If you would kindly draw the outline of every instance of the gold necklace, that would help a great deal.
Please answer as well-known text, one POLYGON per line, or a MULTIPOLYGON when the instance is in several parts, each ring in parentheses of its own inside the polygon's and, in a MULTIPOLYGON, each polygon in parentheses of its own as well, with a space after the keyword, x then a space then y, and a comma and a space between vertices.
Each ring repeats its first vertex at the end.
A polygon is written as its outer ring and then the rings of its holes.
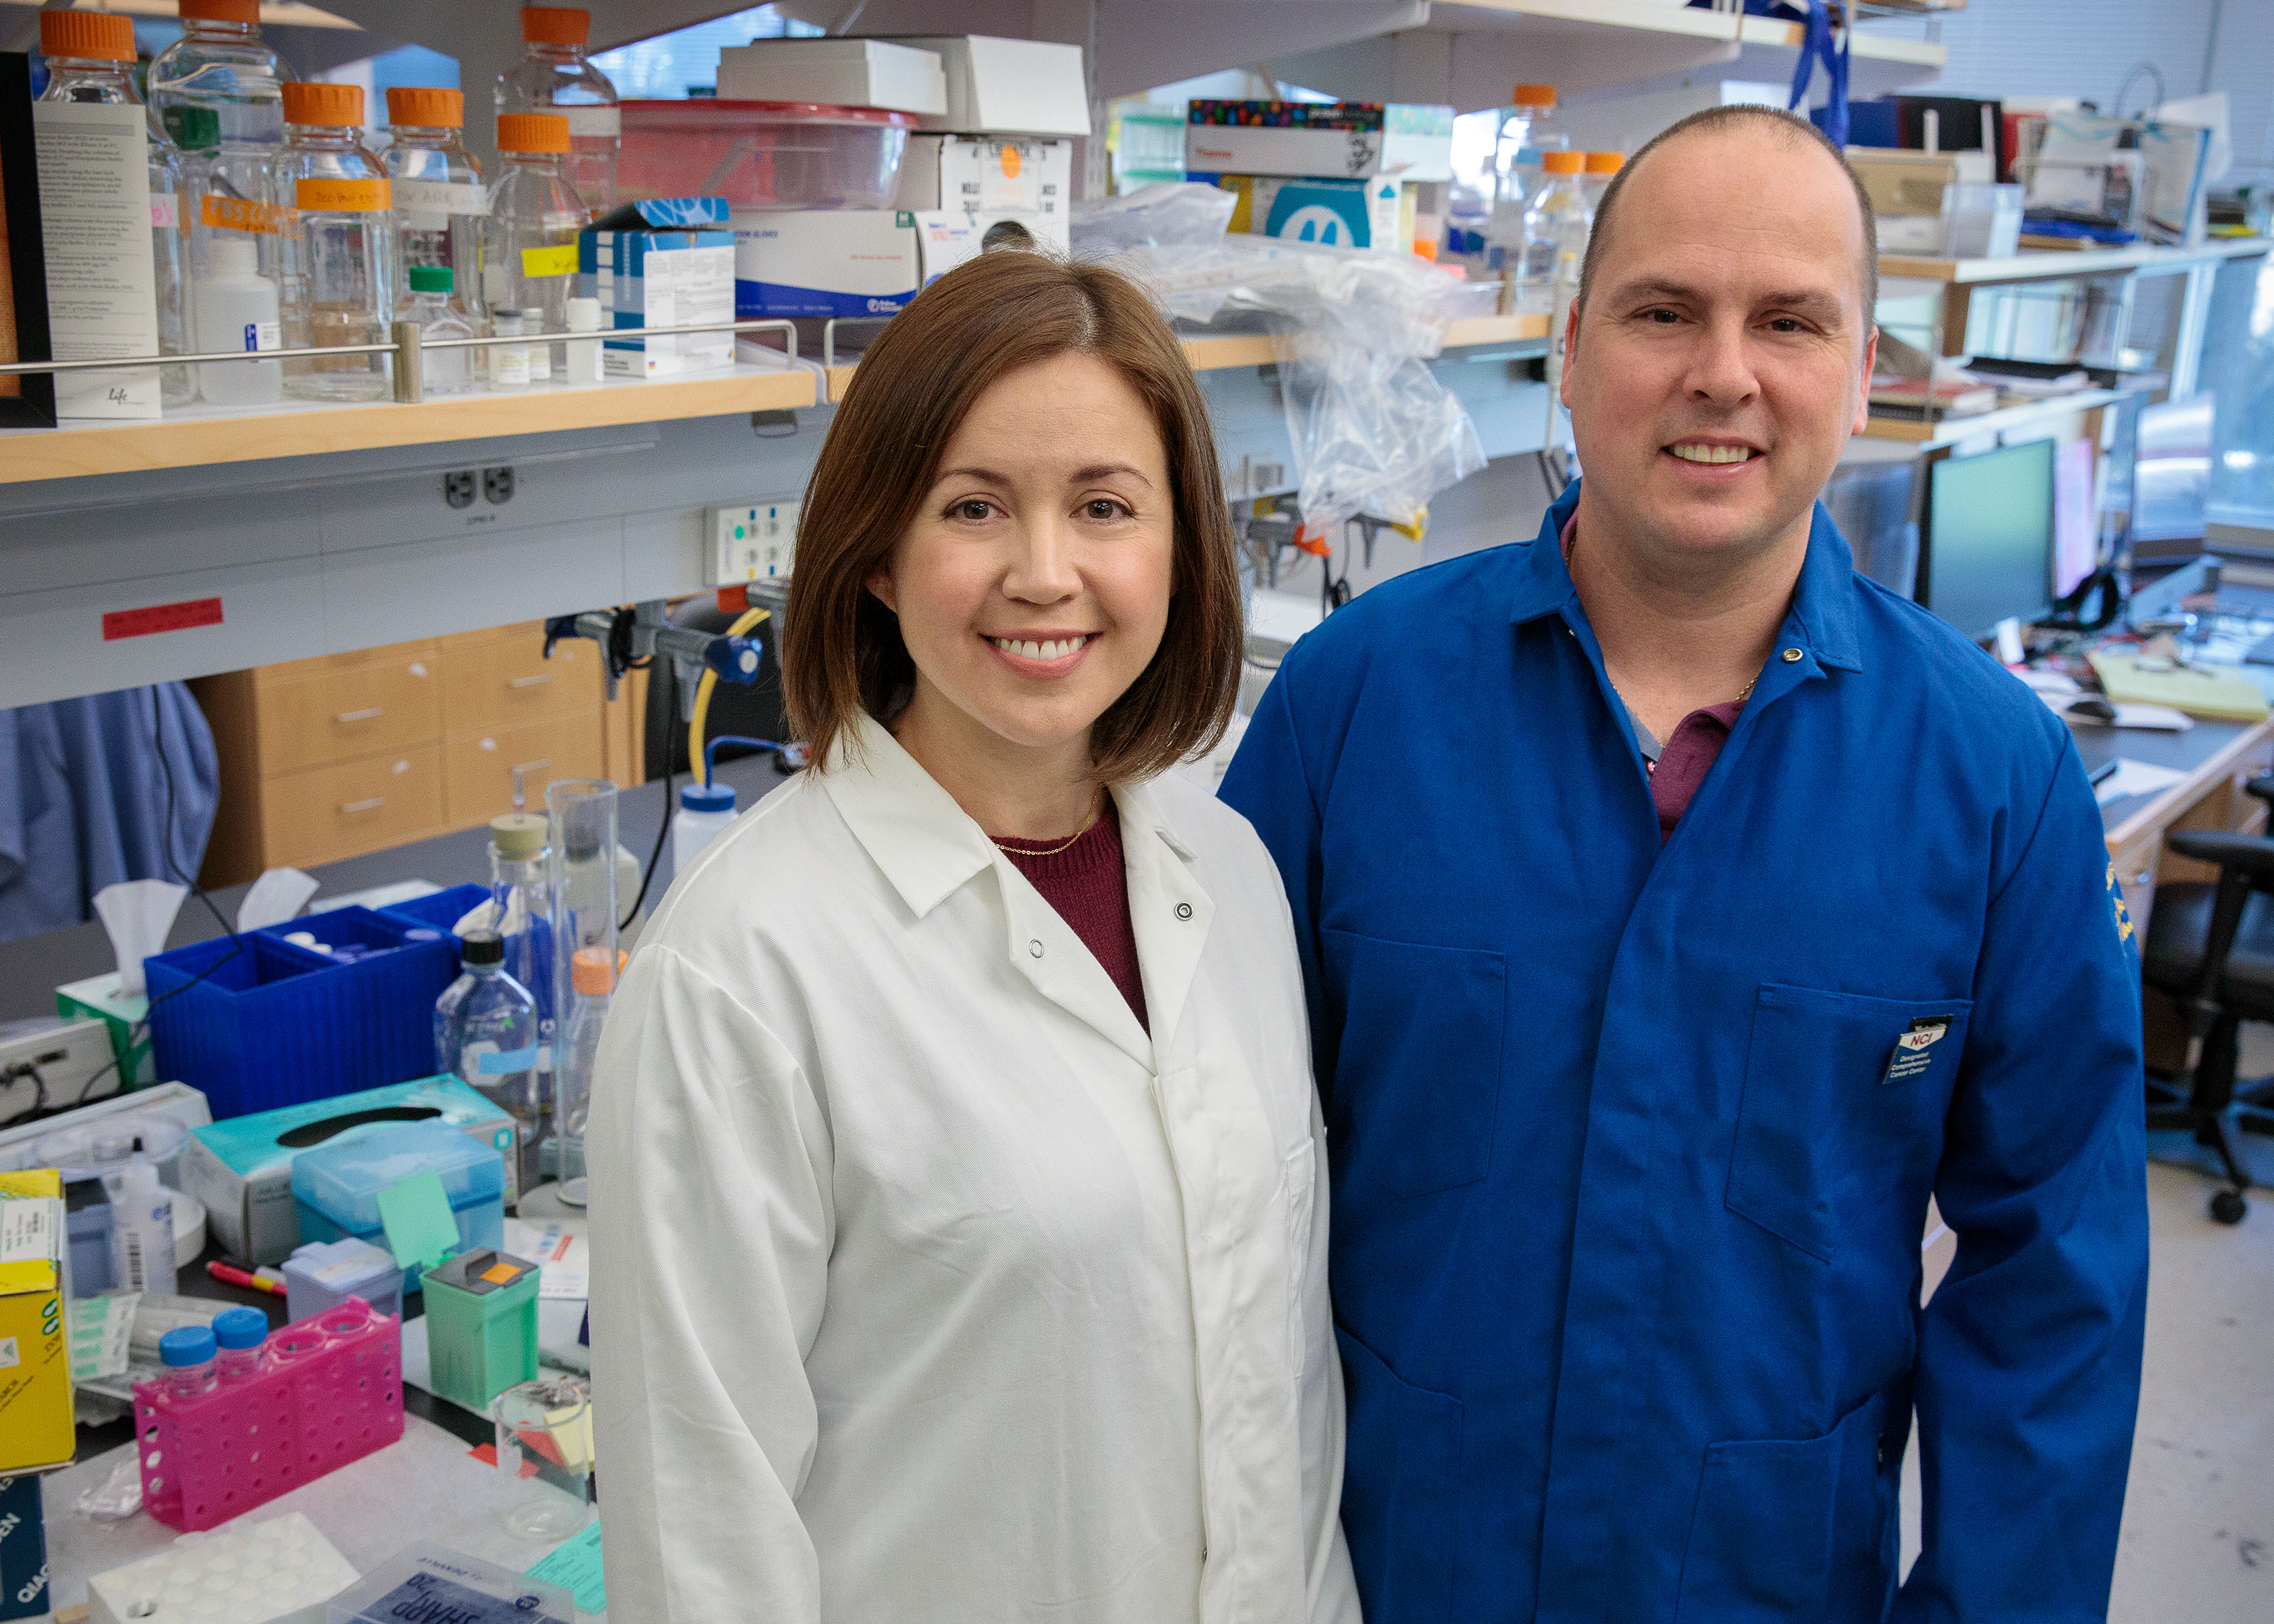
POLYGON ((1090 831, 1096 825, 1094 819, 1093 823, 1060 845, 1040 850, 1030 850, 1013 846, 990 836, 990 841, 1007 854, 1023 857, 1036 858, 1055 855, 1068 849, 1090 831))

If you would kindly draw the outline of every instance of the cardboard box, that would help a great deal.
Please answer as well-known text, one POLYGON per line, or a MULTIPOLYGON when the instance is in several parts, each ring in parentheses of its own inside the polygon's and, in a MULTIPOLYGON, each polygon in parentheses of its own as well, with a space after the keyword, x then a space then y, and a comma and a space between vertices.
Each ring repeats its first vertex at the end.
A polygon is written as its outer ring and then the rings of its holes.
POLYGON ((1079 136, 1090 135, 1088 89, 1081 46, 982 35, 903 37, 897 42, 937 53, 945 72, 947 104, 944 115, 924 115, 920 128, 933 132, 1079 136))
POLYGON ((506 1203, 517 1200, 515 1119, 457 1078, 443 1075, 234 1118, 193 1130, 181 1157, 181 1189, 205 1205, 213 1238, 235 1257, 258 1264, 282 1263, 301 1240, 292 1182, 292 1162, 300 1151, 420 1120, 437 1119, 500 1151, 506 1163, 506 1203))
POLYGON ((1196 100, 1189 104, 1184 161, 1187 171, 1311 177, 1366 178, 1387 176, 1411 181, 1450 181, 1454 109, 1449 106, 1390 103, 1293 103, 1196 100))
POLYGON ((43 1620, 50 1618, 49 1572, 40 1477, 31 1475, 0 1477, 0 1620, 43 1620))
POLYGON ((56 988, 56 1013, 66 1019, 89 1018, 105 1021, 126 1089, 157 1081, 151 1040, 146 1029, 139 1045, 133 1041, 133 1030, 146 1020, 148 1004, 147 994, 128 994, 122 989, 120 973, 115 970, 56 988))
POLYGON ((73 1402, 69 1366, 62 1250, 66 1227, 61 1175, 52 1168, 0 1173, 0 1475, 46 1470, 70 1464, 75 1450, 73 1402))
POLYGON ((912 211, 958 211, 967 214, 1008 214, 1066 217, 1073 180, 1072 141, 1061 139, 918 134, 910 139, 901 164, 896 208, 912 211))
POLYGON ((922 285, 927 286, 951 269, 991 248, 1001 246, 1032 247, 1065 256, 1071 252, 1066 217, 1012 212, 974 214, 948 210, 915 212, 922 285))
POLYGON ((734 237, 728 226, 728 206, 719 198, 646 199, 623 204, 580 233, 577 250, 580 294, 599 298, 606 337, 601 349, 606 376, 659 378, 732 363, 735 337, 730 331, 639 338, 636 328, 734 320, 734 237))
POLYGON ((1404 252, 1412 241, 1413 200, 1409 187, 1386 177, 1363 180, 1303 179, 1227 175, 1206 177, 1239 198, 1228 229, 1331 246, 1404 252))
POLYGON ((928 49, 873 39, 838 38, 777 38, 721 49, 717 92, 719 100, 817 103, 826 106, 871 107, 924 115, 945 115, 948 107, 946 82, 938 54, 928 49))
POLYGON ((734 220, 734 310, 738 320, 788 317, 890 316, 904 307, 921 284, 916 221, 909 211, 839 211, 738 212, 734 220))

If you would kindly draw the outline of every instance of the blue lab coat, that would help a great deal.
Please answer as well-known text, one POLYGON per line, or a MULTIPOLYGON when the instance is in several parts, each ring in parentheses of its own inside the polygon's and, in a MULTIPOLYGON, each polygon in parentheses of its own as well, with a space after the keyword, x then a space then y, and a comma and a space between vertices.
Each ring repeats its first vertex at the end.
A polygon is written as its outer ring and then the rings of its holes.
POLYGON ((1777 645, 1720 757, 1663 848, 1641 756, 1555 541, 1577 487, 1552 508, 1537 538, 1416 572, 1371 590, 1295 646, 1261 703, 1221 793, 1254 823, 1283 870, 1306 972, 1332 1174, 1331 1281, 1351 1407, 1344 1517, 1369 1624, 2083 1620, 2105 1615, 2137 1402, 2148 1261, 2137 966, 2094 798, 2064 725, 1985 655, 1924 611, 1863 578, 1822 507, 1777 645), (1897 1595, 1900 1467, 1915 1406, 1922 1449, 1925 1553, 1897 1595), (1958 1237, 1955 1261, 1925 1310, 1917 1306, 1929 1194, 1958 1237))

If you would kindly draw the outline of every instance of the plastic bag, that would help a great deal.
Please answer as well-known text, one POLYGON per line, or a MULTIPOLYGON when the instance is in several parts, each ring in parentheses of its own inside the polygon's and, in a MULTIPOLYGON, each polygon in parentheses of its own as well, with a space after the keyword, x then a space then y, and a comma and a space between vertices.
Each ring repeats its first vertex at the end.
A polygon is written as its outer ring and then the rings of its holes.
POLYGON ((1361 512, 1411 527, 1420 523, 1433 495, 1486 465, 1480 440, 1466 410, 1427 365, 1441 350, 1446 322, 1490 309, 1492 290, 1473 287, 1411 255, 1338 248, 1241 234, 1205 244, 1141 246, 1124 252, 1112 263, 1147 287, 1166 314, 1206 323, 1230 311, 1259 312, 1275 334, 1290 440, 1301 474, 1297 500, 1307 534, 1326 536, 1361 512))
POLYGON ((1224 238, 1238 202, 1237 194, 1201 183, 1156 183, 1125 195, 1075 200, 1069 214, 1069 233, 1074 256, 1085 259, 1103 259, 1136 248, 1214 243, 1224 238))

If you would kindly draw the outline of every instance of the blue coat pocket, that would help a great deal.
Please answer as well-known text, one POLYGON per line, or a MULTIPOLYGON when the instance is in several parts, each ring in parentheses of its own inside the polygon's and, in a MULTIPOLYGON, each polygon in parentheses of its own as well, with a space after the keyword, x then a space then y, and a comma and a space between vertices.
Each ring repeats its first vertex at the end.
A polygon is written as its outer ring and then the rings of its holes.
POLYGON ((1337 1326, 1346 1384, 1348 1458, 1342 1505, 1344 1527, 1367 1617, 1416 1624, 1451 1619, 1464 1405, 1459 1399, 1406 1384, 1366 1345, 1337 1326))
POLYGON ((1335 1053, 1332 1079, 1321 1078, 1336 1180, 1336 1200, 1427 1193, 1480 1181, 1489 1173, 1501 1076, 1506 994, 1506 962, 1499 952, 1390 942, 1339 929, 1321 931, 1328 987, 1327 1018, 1335 1053))
POLYGON ((1879 1394, 1848 1415, 1832 1432, 1818 1439, 1726 1441, 1707 1447, 1682 1575, 1675 1624, 1816 1624, 1834 1616, 1867 1616, 1834 1609, 1834 1598, 1869 1590, 1885 1599, 1886 1576, 1879 1571, 1885 1545, 1881 1535, 1894 1502, 1894 1477, 1885 1470, 1880 1447, 1887 1400, 1879 1394), (1853 1564, 1856 1573, 1834 1571, 1853 1564))
POLYGON ((1834 1256, 1841 1207, 1863 1177, 1881 1177, 1916 1136, 1939 1127, 1962 1050, 1971 1000, 1901 1001, 1765 983, 1758 992, 1726 1199, 1728 1208, 1825 1262, 1834 1256))

